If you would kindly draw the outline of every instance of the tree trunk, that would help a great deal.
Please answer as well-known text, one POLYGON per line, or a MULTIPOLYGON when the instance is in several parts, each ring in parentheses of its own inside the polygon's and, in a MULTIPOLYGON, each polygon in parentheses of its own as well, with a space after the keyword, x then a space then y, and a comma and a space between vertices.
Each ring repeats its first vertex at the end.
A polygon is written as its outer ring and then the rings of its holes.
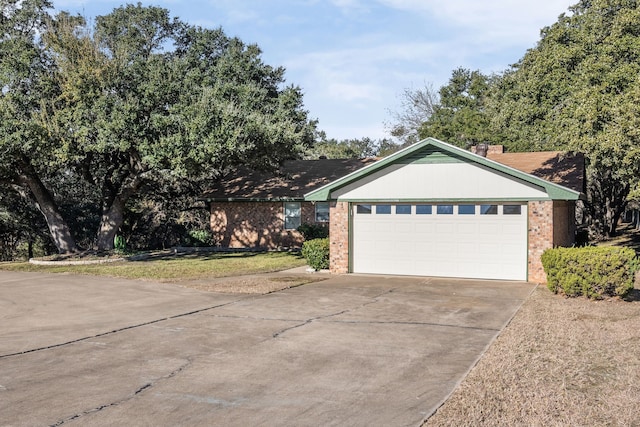
POLYGON ((76 252, 77 248, 75 241, 66 222, 62 216, 53 197, 35 172, 30 164, 25 164, 23 173, 18 176, 18 182, 21 186, 30 190, 36 201, 37 207, 44 216, 50 232, 52 239, 60 254, 76 252))
POLYGON ((126 202, 140 189, 146 177, 146 173, 142 172, 129 177, 127 184, 113 186, 113 183, 109 183, 103 190, 102 217, 97 236, 96 245, 98 251, 109 251, 114 249, 114 240, 118 232, 124 221, 124 215, 126 202))
POLYGON ((105 210, 103 212, 99 229, 98 231, 96 244, 99 251, 109 251, 114 249, 114 240, 118 232, 124 221, 124 202, 118 197, 116 197, 112 204, 105 210))

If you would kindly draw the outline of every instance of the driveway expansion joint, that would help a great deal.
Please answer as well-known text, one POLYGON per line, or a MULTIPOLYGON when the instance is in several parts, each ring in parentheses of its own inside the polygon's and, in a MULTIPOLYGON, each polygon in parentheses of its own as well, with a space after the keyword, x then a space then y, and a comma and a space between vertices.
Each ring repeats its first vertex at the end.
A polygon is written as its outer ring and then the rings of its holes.
MULTIPOLYGON (((281 330, 273 334, 273 338, 278 338, 283 334, 291 330, 299 328, 309 324, 315 321, 321 321, 360 309, 361 308, 378 302, 380 297, 387 294, 394 292, 397 288, 391 288, 379 293, 371 298, 371 300, 356 307, 343 310, 339 312, 329 314, 321 316, 317 316, 306 320, 298 324, 281 330)), ((338 323, 341 321, 336 321, 334 322, 338 323)))
POLYGON ((151 325, 174 319, 180 318, 231 305, 243 300, 239 299, 233 301, 213 306, 195 310, 145 322, 133 325, 126 326, 109 331, 100 333, 90 336, 79 338, 65 342, 23 351, 1 355, 0 354, 0 359, 28 354, 48 350, 59 348, 85 341, 110 335, 129 330, 151 325))
POLYGON ((187 362, 182 365, 168 374, 145 384, 134 391, 131 395, 116 401, 100 405, 94 408, 89 409, 60 420, 50 425, 50 427, 58 427, 70 421, 76 420, 84 416, 96 413, 108 408, 114 407, 124 403, 133 399, 139 395, 152 388, 161 381, 171 379, 189 367, 192 363, 191 359, 187 359, 187 362))

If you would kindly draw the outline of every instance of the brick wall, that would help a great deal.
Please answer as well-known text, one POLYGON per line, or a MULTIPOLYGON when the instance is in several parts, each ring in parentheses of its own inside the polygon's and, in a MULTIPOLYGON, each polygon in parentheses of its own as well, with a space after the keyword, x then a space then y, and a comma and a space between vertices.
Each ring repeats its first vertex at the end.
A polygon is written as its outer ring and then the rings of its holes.
POLYGON ((528 235, 528 274, 530 282, 546 283, 546 276, 541 261, 541 255, 547 249, 559 246, 571 246, 575 240, 575 203, 570 201, 530 201, 528 205, 529 224, 528 235))
POLYGON ((553 201, 530 201, 528 204, 528 280, 531 282, 537 282, 542 283, 546 282, 546 276, 540 259, 543 252, 547 249, 553 247, 553 201))
POLYGON ((330 207, 330 272, 339 274, 348 273, 349 265, 349 202, 331 202, 330 207))
MULTIPOLYGON (((272 249, 301 247, 303 240, 302 235, 296 230, 284 230, 284 204, 280 202, 211 202, 210 226, 218 246, 236 248, 259 248, 272 249)), ((315 223, 315 206, 309 202, 301 202, 301 223, 315 223)))

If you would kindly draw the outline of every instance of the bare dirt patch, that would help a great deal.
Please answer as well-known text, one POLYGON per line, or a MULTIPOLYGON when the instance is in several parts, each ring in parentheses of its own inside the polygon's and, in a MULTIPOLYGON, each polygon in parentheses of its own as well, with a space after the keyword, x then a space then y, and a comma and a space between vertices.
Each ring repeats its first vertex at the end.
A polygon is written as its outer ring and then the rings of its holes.
POLYGON ((636 426, 640 424, 640 305, 636 291, 628 301, 616 299, 593 301, 579 298, 571 299, 552 294, 546 287, 539 286, 511 322, 448 400, 424 425, 429 426, 458 426, 462 425, 511 426, 636 426))

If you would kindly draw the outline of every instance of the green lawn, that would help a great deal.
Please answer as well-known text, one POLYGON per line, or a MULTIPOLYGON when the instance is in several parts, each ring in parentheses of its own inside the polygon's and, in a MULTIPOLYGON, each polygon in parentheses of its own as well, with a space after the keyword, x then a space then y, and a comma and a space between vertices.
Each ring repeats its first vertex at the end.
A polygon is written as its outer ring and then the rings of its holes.
POLYGON ((32 272, 68 273, 108 276, 132 279, 150 279, 162 281, 169 281, 188 280, 251 274, 278 271, 305 265, 306 261, 298 254, 282 252, 271 252, 267 253, 223 253, 189 254, 136 261, 129 261, 101 264, 73 266, 42 266, 25 263, 0 263, 0 270, 6 270, 32 272))

